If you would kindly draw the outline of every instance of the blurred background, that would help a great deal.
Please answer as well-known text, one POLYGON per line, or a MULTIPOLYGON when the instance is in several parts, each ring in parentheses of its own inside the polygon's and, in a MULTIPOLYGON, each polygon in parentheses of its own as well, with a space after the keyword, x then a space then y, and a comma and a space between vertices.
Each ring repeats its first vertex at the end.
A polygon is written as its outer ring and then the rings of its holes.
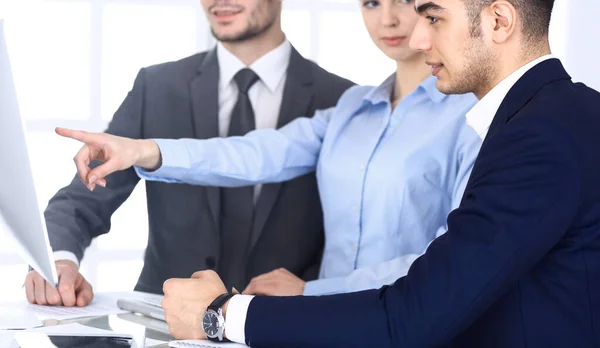
MULTIPOLYGON (((26 119, 31 158, 40 206, 44 208, 56 191, 70 182, 75 170, 72 158, 80 147, 78 143, 60 138, 53 133, 54 127, 59 126, 102 132, 132 86, 135 75, 142 67, 182 58, 213 46, 214 42, 198 0, 0 0, 0 18, 6 19, 7 38, 22 116, 26 119)), ((376 85, 394 71, 394 65, 372 44, 363 25, 357 0, 284 0, 283 27, 289 39, 301 54, 315 61, 328 70, 362 84, 376 85)), ((140 183, 132 196, 113 217, 111 233, 97 239, 87 252, 82 264, 82 272, 98 291, 125 291, 133 289, 142 266, 142 257, 147 241, 147 221, 144 186, 140 183)), ((561 58, 575 79, 600 90, 600 72, 595 61, 600 51, 598 30, 593 19, 600 17, 600 0, 583 0, 557 0, 551 28, 551 44, 555 55, 561 58)), ((4 236, 0 232, 0 274, 2 278, 1 294, 3 298, 20 296, 27 269, 4 236)))

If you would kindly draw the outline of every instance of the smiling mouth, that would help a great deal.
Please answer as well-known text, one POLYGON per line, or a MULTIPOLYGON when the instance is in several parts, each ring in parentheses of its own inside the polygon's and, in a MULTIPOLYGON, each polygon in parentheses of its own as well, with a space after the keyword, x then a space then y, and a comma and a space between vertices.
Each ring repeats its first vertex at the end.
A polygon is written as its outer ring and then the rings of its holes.
POLYGON ((215 5, 210 8, 209 11, 213 16, 220 17, 228 17, 233 16, 242 12, 243 8, 239 6, 229 5, 215 5))

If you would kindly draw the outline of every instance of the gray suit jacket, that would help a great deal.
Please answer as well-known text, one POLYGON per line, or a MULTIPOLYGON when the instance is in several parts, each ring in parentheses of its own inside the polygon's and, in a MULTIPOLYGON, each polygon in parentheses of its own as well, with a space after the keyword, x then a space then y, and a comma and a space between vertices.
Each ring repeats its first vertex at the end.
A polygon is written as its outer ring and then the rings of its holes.
MULTIPOLYGON (((212 50, 177 61, 142 69, 137 76, 134 86, 108 126, 107 133, 133 138, 190 138, 205 139, 218 136, 218 88, 219 72, 216 51, 212 50)), ((194 271, 217 268, 224 255, 220 255, 219 217, 220 199, 219 188, 155 182, 146 182, 147 204, 149 219, 149 237, 144 266, 136 287, 139 291, 162 293, 162 283, 170 277, 189 277, 194 271)), ((315 176, 311 174, 280 184, 264 185, 257 203, 246 270, 247 282, 253 277, 283 266, 306 281, 317 278, 323 245, 323 221, 315 176)), ((92 193, 75 177, 70 185, 60 190, 50 201, 45 214, 51 244, 54 250, 67 250, 75 253, 80 260, 93 238, 108 232, 112 215, 129 196, 140 179, 132 169, 109 175, 107 189, 98 188, 92 193)), ((334 106, 341 95, 352 83, 322 69, 293 50, 291 55, 278 125, 280 127, 300 116, 311 116, 316 110, 334 106)))

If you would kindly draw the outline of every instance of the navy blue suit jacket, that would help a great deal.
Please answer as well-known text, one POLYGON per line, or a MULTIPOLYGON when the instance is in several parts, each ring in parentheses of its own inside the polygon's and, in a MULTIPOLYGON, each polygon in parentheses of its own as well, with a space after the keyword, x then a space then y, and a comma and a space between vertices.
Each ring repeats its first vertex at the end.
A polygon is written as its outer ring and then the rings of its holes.
POLYGON ((552 59, 539 64, 525 74, 508 93, 494 118, 477 160, 460 206, 448 218, 449 231, 434 241, 423 256, 415 261, 407 276, 379 290, 323 297, 256 297, 250 304, 245 329, 247 343, 254 347, 509 347, 600 347, 600 94, 582 84, 574 84, 558 60, 552 59))

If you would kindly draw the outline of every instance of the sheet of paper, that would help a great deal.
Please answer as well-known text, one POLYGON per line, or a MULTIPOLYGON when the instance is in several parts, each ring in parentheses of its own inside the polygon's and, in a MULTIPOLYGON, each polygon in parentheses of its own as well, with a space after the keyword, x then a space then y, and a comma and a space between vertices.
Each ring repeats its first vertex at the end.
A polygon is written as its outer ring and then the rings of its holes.
POLYGON ((159 345, 163 345, 164 344, 169 342, 157 340, 149 338, 146 338, 145 341, 145 347, 154 347, 159 345))
POLYGON ((5 310, 16 309, 18 308, 28 310, 34 313, 40 321, 49 319, 64 320, 81 318, 95 316, 102 316, 106 315, 126 313, 126 311, 119 309, 116 303, 120 295, 104 294, 95 294, 92 302, 87 307, 76 307, 48 306, 34 305, 30 304, 24 300, 19 302, 2 304, 2 308, 5 310))
POLYGON ((95 316, 102 316, 106 315, 127 313, 116 306, 116 299, 111 296, 100 294, 96 294, 90 305, 83 307, 44 306, 27 304, 34 311, 40 320, 52 319, 63 320, 72 319, 95 316))
POLYGON ((43 323, 37 317, 34 312, 25 308, 8 308, 0 307, 0 330, 4 330, 27 329, 44 326, 43 323))
POLYGON ((72 323, 70 324, 60 325, 37 328, 25 331, 32 332, 38 332, 42 333, 62 336, 66 335, 87 336, 118 337, 132 337, 129 334, 100 329, 87 326, 77 323, 72 323))
POLYGON ((169 342, 169 347, 180 348, 246 348, 248 346, 235 343, 220 343, 214 342, 207 340, 178 340, 169 342))
POLYGON ((15 341, 14 340, 14 331, 0 331, 0 347, 7 348, 19 348, 15 341))

